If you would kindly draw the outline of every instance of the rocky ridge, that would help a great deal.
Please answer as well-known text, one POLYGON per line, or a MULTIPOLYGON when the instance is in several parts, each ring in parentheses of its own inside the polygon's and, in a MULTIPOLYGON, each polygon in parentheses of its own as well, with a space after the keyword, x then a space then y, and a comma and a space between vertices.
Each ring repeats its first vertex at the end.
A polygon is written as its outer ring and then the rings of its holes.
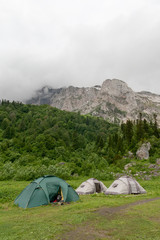
POLYGON ((148 92, 143 91, 141 92, 135 92, 124 82, 120 80, 116 79, 108 79, 103 82, 102 86, 98 85, 91 87, 82 87, 82 88, 70 86, 65 88, 54 89, 50 87, 46 86, 36 92, 34 97, 26 101, 27 104, 36 104, 34 105, 48 104, 59 109, 68 111, 73 112, 79 112, 82 114, 89 114, 93 116, 98 116, 108 120, 112 122, 117 122, 124 121, 124 122, 128 119, 134 120, 138 118, 139 113, 141 112, 143 117, 149 120, 153 119, 153 115, 156 114, 158 123, 160 124, 160 95, 155 94, 148 92))

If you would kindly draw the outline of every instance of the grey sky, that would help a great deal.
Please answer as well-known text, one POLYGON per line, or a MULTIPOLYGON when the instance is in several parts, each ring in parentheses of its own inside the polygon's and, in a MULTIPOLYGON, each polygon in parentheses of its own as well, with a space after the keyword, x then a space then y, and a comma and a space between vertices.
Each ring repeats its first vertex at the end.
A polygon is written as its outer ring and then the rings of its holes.
POLYGON ((160 94, 160 5, 160 0, 44 0, 0 0, 0 99, 22 100, 31 96, 35 90, 45 85, 49 85, 55 88, 72 85, 81 87, 84 86, 93 86, 96 84, 101 84, 107 78, 117 78, 126 82, 133 90, 137 91, 146 90, 160 94))

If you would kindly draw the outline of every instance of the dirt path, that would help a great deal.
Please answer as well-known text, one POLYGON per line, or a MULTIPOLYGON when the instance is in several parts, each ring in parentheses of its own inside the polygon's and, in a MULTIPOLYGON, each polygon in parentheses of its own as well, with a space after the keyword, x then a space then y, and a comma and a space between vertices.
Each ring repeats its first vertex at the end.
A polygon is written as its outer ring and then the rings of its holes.
MULTIPOLYGON (((76 228, 72 230, 68 232, 67 232, 60 238, 58 239, 65 240, 93 240, 105 238, 111 239, 110 234, 108 231, 100 230, 95 229, 94 225, 97 223, 93 220, 91 220, 91 221, 83 223, 82 225, 74 227, 76 228)), ((123 210, 127 209, 133 206, 139 205, 160 199, 160 197, 156 197, 156 198, 141 200, 131 203, 116 207, 112 207, 110 208, 104 207, 97 210, 94 212, 97 214, 104 217, 105 217, 106 215, 107 219, 112 219, 119 213, 123 210)))
POLYGON ((141 200, 131 203, 116 207, 106 208, 106 207, 98 209, 96 212, 96 213, 100 213, 98 214, 105 216, 105 214, 108 218, 108 215, 112 216, 116 213, 125 209, 130 208, 128 207, 139 205, 153 201, 158 200, 160 199, 160 197, 156 197, 156 198, 147 199, 143 200, 141 200))

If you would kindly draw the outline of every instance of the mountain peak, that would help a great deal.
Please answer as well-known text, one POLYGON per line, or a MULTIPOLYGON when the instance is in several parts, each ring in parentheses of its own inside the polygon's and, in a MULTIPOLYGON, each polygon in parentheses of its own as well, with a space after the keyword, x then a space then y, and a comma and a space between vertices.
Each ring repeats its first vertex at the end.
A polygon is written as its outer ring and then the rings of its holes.
POLYGON ((128 119, 134 120, 138 118, 140 111, 146 119, 150 120, 153 114, 157 113, 157 121, 160 121, 160 96, 155 94, 149 94, 145 92, 139 93, 134 92, 124 81, 116 79, 106 79, 102 84, 102 86, 96 85, 93 87, 82 88, 73 86, 62 88, 54 89, 48 86, 45 86, 41 89, 37 91, 34 97, 25 103, 38 105, 43 104, 48 104, 59 109, 74 112, 78 111, 82 114, 90 114, 90 115, 102 117, 111 121, 125 121, 128 119))
POLYGON ((119 96, 119 95, 124 93, 131 92, 133 93, 132 89, 128 87, 128 86, 124 81, 116 79, 111 79, 113 80, 108 79, 104 81, 102 85, 102 91, 106 91, 111 95, 115 96, 119 96))

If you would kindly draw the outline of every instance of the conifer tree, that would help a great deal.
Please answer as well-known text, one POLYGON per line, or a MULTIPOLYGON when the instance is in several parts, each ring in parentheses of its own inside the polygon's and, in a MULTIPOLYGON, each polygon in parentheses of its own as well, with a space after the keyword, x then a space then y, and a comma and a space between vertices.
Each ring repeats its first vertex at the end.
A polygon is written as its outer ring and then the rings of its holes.
POLYGON ((125 131, 127 143, 130 144, 133 136, 133 124, 131 120, 127 120, 126 125, 126 131, 125 131))
POLYGON ((155 114, 153 115, 154 119, 154 125, 153 126, 154 134, 158 139, 159 137, 158 127, 157 120, 157 115, 155 114))
POLYGON ((142 117, 142 113, 139 113, 139 119, 137 119, 136 128, 136 135, 137 141, 139 141, 144 138, 144 133, 143 124, 142 117))

